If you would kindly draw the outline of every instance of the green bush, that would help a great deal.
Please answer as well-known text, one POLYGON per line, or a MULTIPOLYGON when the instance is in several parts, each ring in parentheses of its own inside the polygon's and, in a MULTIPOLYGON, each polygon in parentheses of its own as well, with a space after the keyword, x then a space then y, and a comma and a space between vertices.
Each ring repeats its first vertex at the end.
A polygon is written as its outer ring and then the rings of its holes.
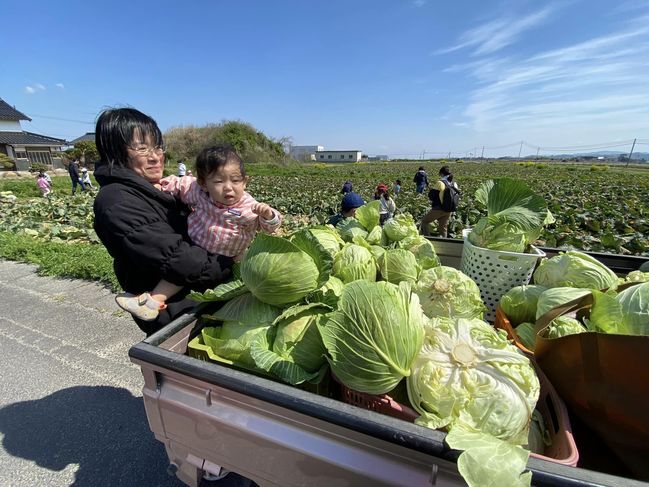
POLYGON ((604 172, 609 170, 611 168, 607 165, 603 164, 594 164, 590 166, 590 171, 597 172, 604 172))

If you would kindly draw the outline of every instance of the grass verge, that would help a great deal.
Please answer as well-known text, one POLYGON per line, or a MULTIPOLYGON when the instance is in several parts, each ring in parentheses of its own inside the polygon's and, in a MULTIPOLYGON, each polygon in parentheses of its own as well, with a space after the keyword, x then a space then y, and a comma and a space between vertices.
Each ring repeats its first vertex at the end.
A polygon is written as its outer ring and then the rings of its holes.
POLYGON ((67 278, 74 278, 101 282, 117 293, 121 290, 113 271, 112 259, 103 246, 94 244, 85 244, 81 243, 73 244, 38 240, 26 235, 15 235, 0 231, 0 258, 37 265, 39 275, 67 278))

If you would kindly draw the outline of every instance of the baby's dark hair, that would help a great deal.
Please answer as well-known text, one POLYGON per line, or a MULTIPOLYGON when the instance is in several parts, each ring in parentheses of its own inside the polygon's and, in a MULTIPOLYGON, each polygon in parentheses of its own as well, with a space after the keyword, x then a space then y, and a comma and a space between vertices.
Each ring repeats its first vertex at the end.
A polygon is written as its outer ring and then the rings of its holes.
POLYGON ((229 163, 235 163, 239 164, 239 168, 242 176, 245 177, 246 175, 244 164, 242 159, 232 147, 228 146, 213 146, 204 149, 197 155, 196 164, 197 179, 202 182, 206 181, 209 176, 221 168, 229 163))
POLYGON ((401 181, 402 180, 398 179, 396 180, 396 184, 401 185, 401 181))
POLYGON ((445 166, 447 165, 440 167, 439 174, 441 176, 446 176, 449 181, 453 181, 453 176, 450 170, 449 166, 445 166))

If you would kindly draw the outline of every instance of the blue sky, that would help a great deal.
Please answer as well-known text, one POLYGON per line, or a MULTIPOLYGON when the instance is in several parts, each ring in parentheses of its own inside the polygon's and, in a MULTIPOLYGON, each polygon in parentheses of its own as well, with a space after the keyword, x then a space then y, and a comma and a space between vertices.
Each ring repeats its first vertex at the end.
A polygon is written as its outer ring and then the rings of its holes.
POLYGON ((5 0, 1 7, 3 22, 0 39, 3 52, 0 97, 34 119, 22 124, 25 130, 70 140, 94 129, 93 122, 102 107, 131 105, 155 117, 163 131, 176 125, 199 125, 233 119, 248 122, 271 137, 291 137, 295 145, 322 145, 329 149, 359 149, 365 153, 404 156, 481 153, 484 145, 486 156, 517 155, 524 140, 522 154, 555 153, 561 148, 599 147, 627 152, 634 137, 641 140, 635 150, 649 150, 649 4, 645 1, 575 0, 550 2, 540 1, 327 0, 277 1, 252 0, 208 1, 121 1, 104 2, 5 0))

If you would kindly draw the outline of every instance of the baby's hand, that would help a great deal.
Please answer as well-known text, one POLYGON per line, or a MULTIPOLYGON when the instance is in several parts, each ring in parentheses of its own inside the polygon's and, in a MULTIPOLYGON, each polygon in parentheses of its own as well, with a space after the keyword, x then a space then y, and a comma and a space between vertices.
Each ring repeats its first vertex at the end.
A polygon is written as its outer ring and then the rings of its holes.
POLYGON ((266 220, 271 220, 274 215, 273 209, 268 205, 264 203, 254 203, 251 209, 253 213, 260 216, 266 220))

